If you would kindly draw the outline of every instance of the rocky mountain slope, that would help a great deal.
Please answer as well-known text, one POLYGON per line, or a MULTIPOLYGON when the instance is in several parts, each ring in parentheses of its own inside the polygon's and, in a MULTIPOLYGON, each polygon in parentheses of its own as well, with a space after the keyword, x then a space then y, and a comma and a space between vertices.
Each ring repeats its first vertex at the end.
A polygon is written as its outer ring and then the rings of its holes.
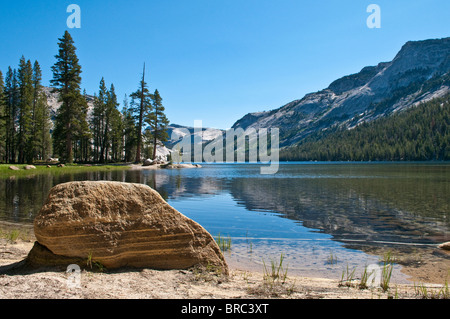
POLYGON ((351 128, 363 122, 370 121, 407 109, 419 103, 443 96, 450 92, 450 37, 441 39, 407 42, 392 61, 379 63, 378 65, 365 67, 358 73, 343 77, 330 84, 328 88, 317 92, 308 94, 301 99, 293 101, 275 110, 264 112, 249 113, 235 123, 232 128, 255 129, 276 127, 280 129, 280 147, 294 145, 311 134, 323 130, 337 126, 351 128))
MULTIPOLYGON (((61 106, 62 102, 58 101, 58 94, 51 91, 54 89, 50 87, 43 87, 43 90, 46 96, 48 105, 49 105, 51 118, 52 118, 52 122, 54 120, 56 113, 60 106, 61 106)), ((86 98, 88 106, 88 116, 90 116, 93 108, 94 96, 90 95, 86 95, 86 98)))

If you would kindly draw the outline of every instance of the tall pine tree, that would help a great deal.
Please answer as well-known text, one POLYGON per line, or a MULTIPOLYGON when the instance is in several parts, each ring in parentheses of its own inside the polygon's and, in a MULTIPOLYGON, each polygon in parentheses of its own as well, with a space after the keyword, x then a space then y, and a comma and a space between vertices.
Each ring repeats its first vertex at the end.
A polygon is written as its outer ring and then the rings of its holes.
POLYGON ((142 77, 140 82, 139 89, 131 94, 129 95, 132 99, 131 106, 133 111, 136 115, 137 120, 136 135, 136 151, 135 162, 137 163, 141 161, 141 153, 143 141, 142 131, 144 126, 147 113, 151 111, 152 106, 151 102, 152 96, 149 92, 147 85, 145 81, 145 63, 144 65, 142 77))
POLYGON ((135 151, 137 139, 135 120, 134 118, 132 109, 129 107, 128 98, 125 94, 123 105, 122 113, 123 123, 123 132, 124 160, 125 162, 129 162, 133 161, 133 156, 135 155, 135 151))
POLYGON ((38 106, 40 107, 44 107, 43 104, 47 99, 43 100, 41 95, 42 91, 42 87, 41 83, 42 79, 42 73, 41 68, 38 62, 39 61, 35 61, 33 65, 32 81, 33 89, 32 117, 32 155, 33 159, 43 159, 38 154, 40 147, 38 146, 39 140, 42 136, 38 130, 39 127, 37 121, 37 117, 38 113, 42 113, 39 115, 45 115, 41 112, 38 112, 42 110, 38 110, 38 106))
POLYGON ((165 109, 162 103, 162 99, 157 89, 152 96, 152 104, 153 108, 152 112, 147 114, 147 121, 150 127, 153 140, 153 150, 152 159, 155 160, 156 158, 156 153, 158 144, 162 142, 167 141, 168 137, 167 128, 169 121, 164 113, 165 109))
POLYGON ((8 69, 5 80, 5 90, 6 108, 5 112, 6 120, 6 162, 11 163, 16 163, 16 150, 17 128, 18 111, 19 95, 19 90, 17 78, 17 72, 15 68, 14 70, 9 66, 8 69))
POLYGON ((93 137, 93 144, 94 152, 93 154, 95 162, 103 162, 102 148, 104 144, 104 131, 106 114, 107 90, 104 78, 102 76, 99 86, 99 90, 98 95, 94 95, 94 103, 92 115, 91 120, 91 129, 93 137))
POLYGON ((77 161, 89 162, 91 153, 91 147, 92 133, 89 127, 88 120, 87 122, 89 108, 88 101, 89 98, 84 89, 83 94, 83 99, 80 100, 81 121, 79 121, 79 126, 77 130, 75 135, 76 139, 74 156, 77 161))
POLYGON ((122 137, 123 133, 122 120, 121 115, 117 108, 119 104, 117 100, 117 96, 115 92, 115 88, 112 83, 108 92, 107 105, 107 128, 105 136, 106 143, 105 152, 107 156, 110 155, 109 157, 114 161, 120 160, 120 155, 122 147, 122 137))
POLYGON ((34 121, 35 129, 34 146, 35 158, 39 160, 47 160, 51 156, 52 152, 52 143, 50 131, 51 127, 50 108, 47 101, 47 97, 44 91, 40 90, 36 98, 35 105, 34 121))
POLYGON ((0 70, 0 162, 6 162, 6 122, 8 117, 7 116, 6 102, 4 92, 4 81, 2 72, 0 70))
POLYGON ((59 93, 59 101, 63 103, 58 110, 55 120, 55 128, 53 134, 54 145, 60 156, 62 161, 68 163, 72 163, 74 158, 73 150, 73 146, 76 141, 84 136, 88 127, 86 120, 86 115, 87 103, 80 91, 81 75, 81 68, 76 53, 76 49, 72 38, 68 31, 65 31, 63 37, 58 40, 59 51, 56 56, 57 62, 52 66, 53 76, 51 82, 54 88, 54 92, 59 93))
POLYGON ((32 163, 33 159, 33 104, 34 94, 32 76, 33 78, 33 68, 30 60, 26 61, 23 55, 20 60, 18 72, 19 96, 19 127, 17 148, 18 150, 18 159, 19 163, 32 163))

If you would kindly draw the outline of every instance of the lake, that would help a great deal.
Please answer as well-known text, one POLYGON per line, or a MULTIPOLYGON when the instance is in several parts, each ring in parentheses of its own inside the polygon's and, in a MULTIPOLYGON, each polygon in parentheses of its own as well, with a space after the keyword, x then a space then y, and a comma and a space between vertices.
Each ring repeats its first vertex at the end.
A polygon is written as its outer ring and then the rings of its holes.
MULTIPOLYGON (((259 164, 203 164, 202 168, 146 170, 125 170, 71 174, 42 174, 33 176, 1 178, 0 183, 0 220, 30 224, 44 202, 51 187, 62 182, 81 180, 111 180, 146 184, 155 189, 176 209, 199 223, 213 235, 231 239, 231 249, 224 253, 229 263, 243 269, 263 271, 264 264, 270 265, 270 261, 278 261, 282 253, 285 258, 283 263, 288 266, 288 274, 334 278, 340 279, 344 268, 357 269, 381 261, 376 248, 429 249, 439 243, 450 240, 450 165, 441 163, 293 163, 280 163, 279 171, 273 175, 261 175, 259 164)), ((400 267, 394 267, 393 281, 404 282, 408 279, 399 271, 400 267)))

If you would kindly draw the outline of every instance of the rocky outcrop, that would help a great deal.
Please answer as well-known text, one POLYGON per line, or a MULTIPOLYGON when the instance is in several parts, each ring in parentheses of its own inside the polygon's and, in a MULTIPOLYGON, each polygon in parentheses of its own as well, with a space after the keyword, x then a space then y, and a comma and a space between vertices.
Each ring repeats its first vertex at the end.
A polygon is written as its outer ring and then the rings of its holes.
MULTIPOLYGON (((146 185, 140 184, 100 181, 84 181, 60 184, 52 188, 47 200, 36 217, 34 223, 35 235, 39 244, 37 249, 48 254, 42 245, 55 255, 74 258, 91 259, 109 269, 123 267, 151 268, 156 269, 184 269, 197 265, 213 265, 224 273, 228 273, 228 268, 225 260, 213 237, 200 225, 174 209, 155 191, 146 185)), ((39 257, 39 252, 34 251, 33 259, 42 261, 47 259, 39 257)))

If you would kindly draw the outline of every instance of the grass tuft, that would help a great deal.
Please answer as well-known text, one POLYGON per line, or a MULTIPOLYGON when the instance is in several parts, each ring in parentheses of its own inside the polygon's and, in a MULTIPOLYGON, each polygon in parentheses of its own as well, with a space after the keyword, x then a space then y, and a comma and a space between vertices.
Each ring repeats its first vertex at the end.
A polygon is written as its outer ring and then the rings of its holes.
POLYGON ((417 296, 423 299, 450 299, 450 293, 448 284, 448 280, 447 279, 441 288, 435 288, 427 287, 423 284, 419 284, 419 285, 414 284, 414 289, 417 296))
POLYGON ((356 268, 352 268, 354 269, 350 271, 348 265, 348 263, 346 269, 343 270, 341 277, 341 281, 339 282, 339 286, 343 286, 350 287, 352 286, 355 274, 356 268))
POLYGON ((279 261, 276 261, 271 259, 270 264, 271 262, 270 268, 267 267, 263 258, 263 275, 264 281, 269 283, 273 283, 277 281, 281 282, 283 284, 286 282, 288 267, 283 265, 284 259, 285 258, 283 254, 284 253, 281 253, 279 261))
POLYGON ((229 236, 226 238, 221 237, 221 234, 219 233, 216 239, 216 243, 217 243, 219 247, 222 251, 223 252, 230 250, 231 250, 231 237, 229 236))
POLYGON ((362 289, 366 289, 369 287, 368 284, 368 280, 370 277, 374 272, 374 270, 373 270, 370 272, 369 273, 366 265, 363 272, 362 276, 361 274, 361 279, 359 285, 359 287, 362 291, 362 289))

